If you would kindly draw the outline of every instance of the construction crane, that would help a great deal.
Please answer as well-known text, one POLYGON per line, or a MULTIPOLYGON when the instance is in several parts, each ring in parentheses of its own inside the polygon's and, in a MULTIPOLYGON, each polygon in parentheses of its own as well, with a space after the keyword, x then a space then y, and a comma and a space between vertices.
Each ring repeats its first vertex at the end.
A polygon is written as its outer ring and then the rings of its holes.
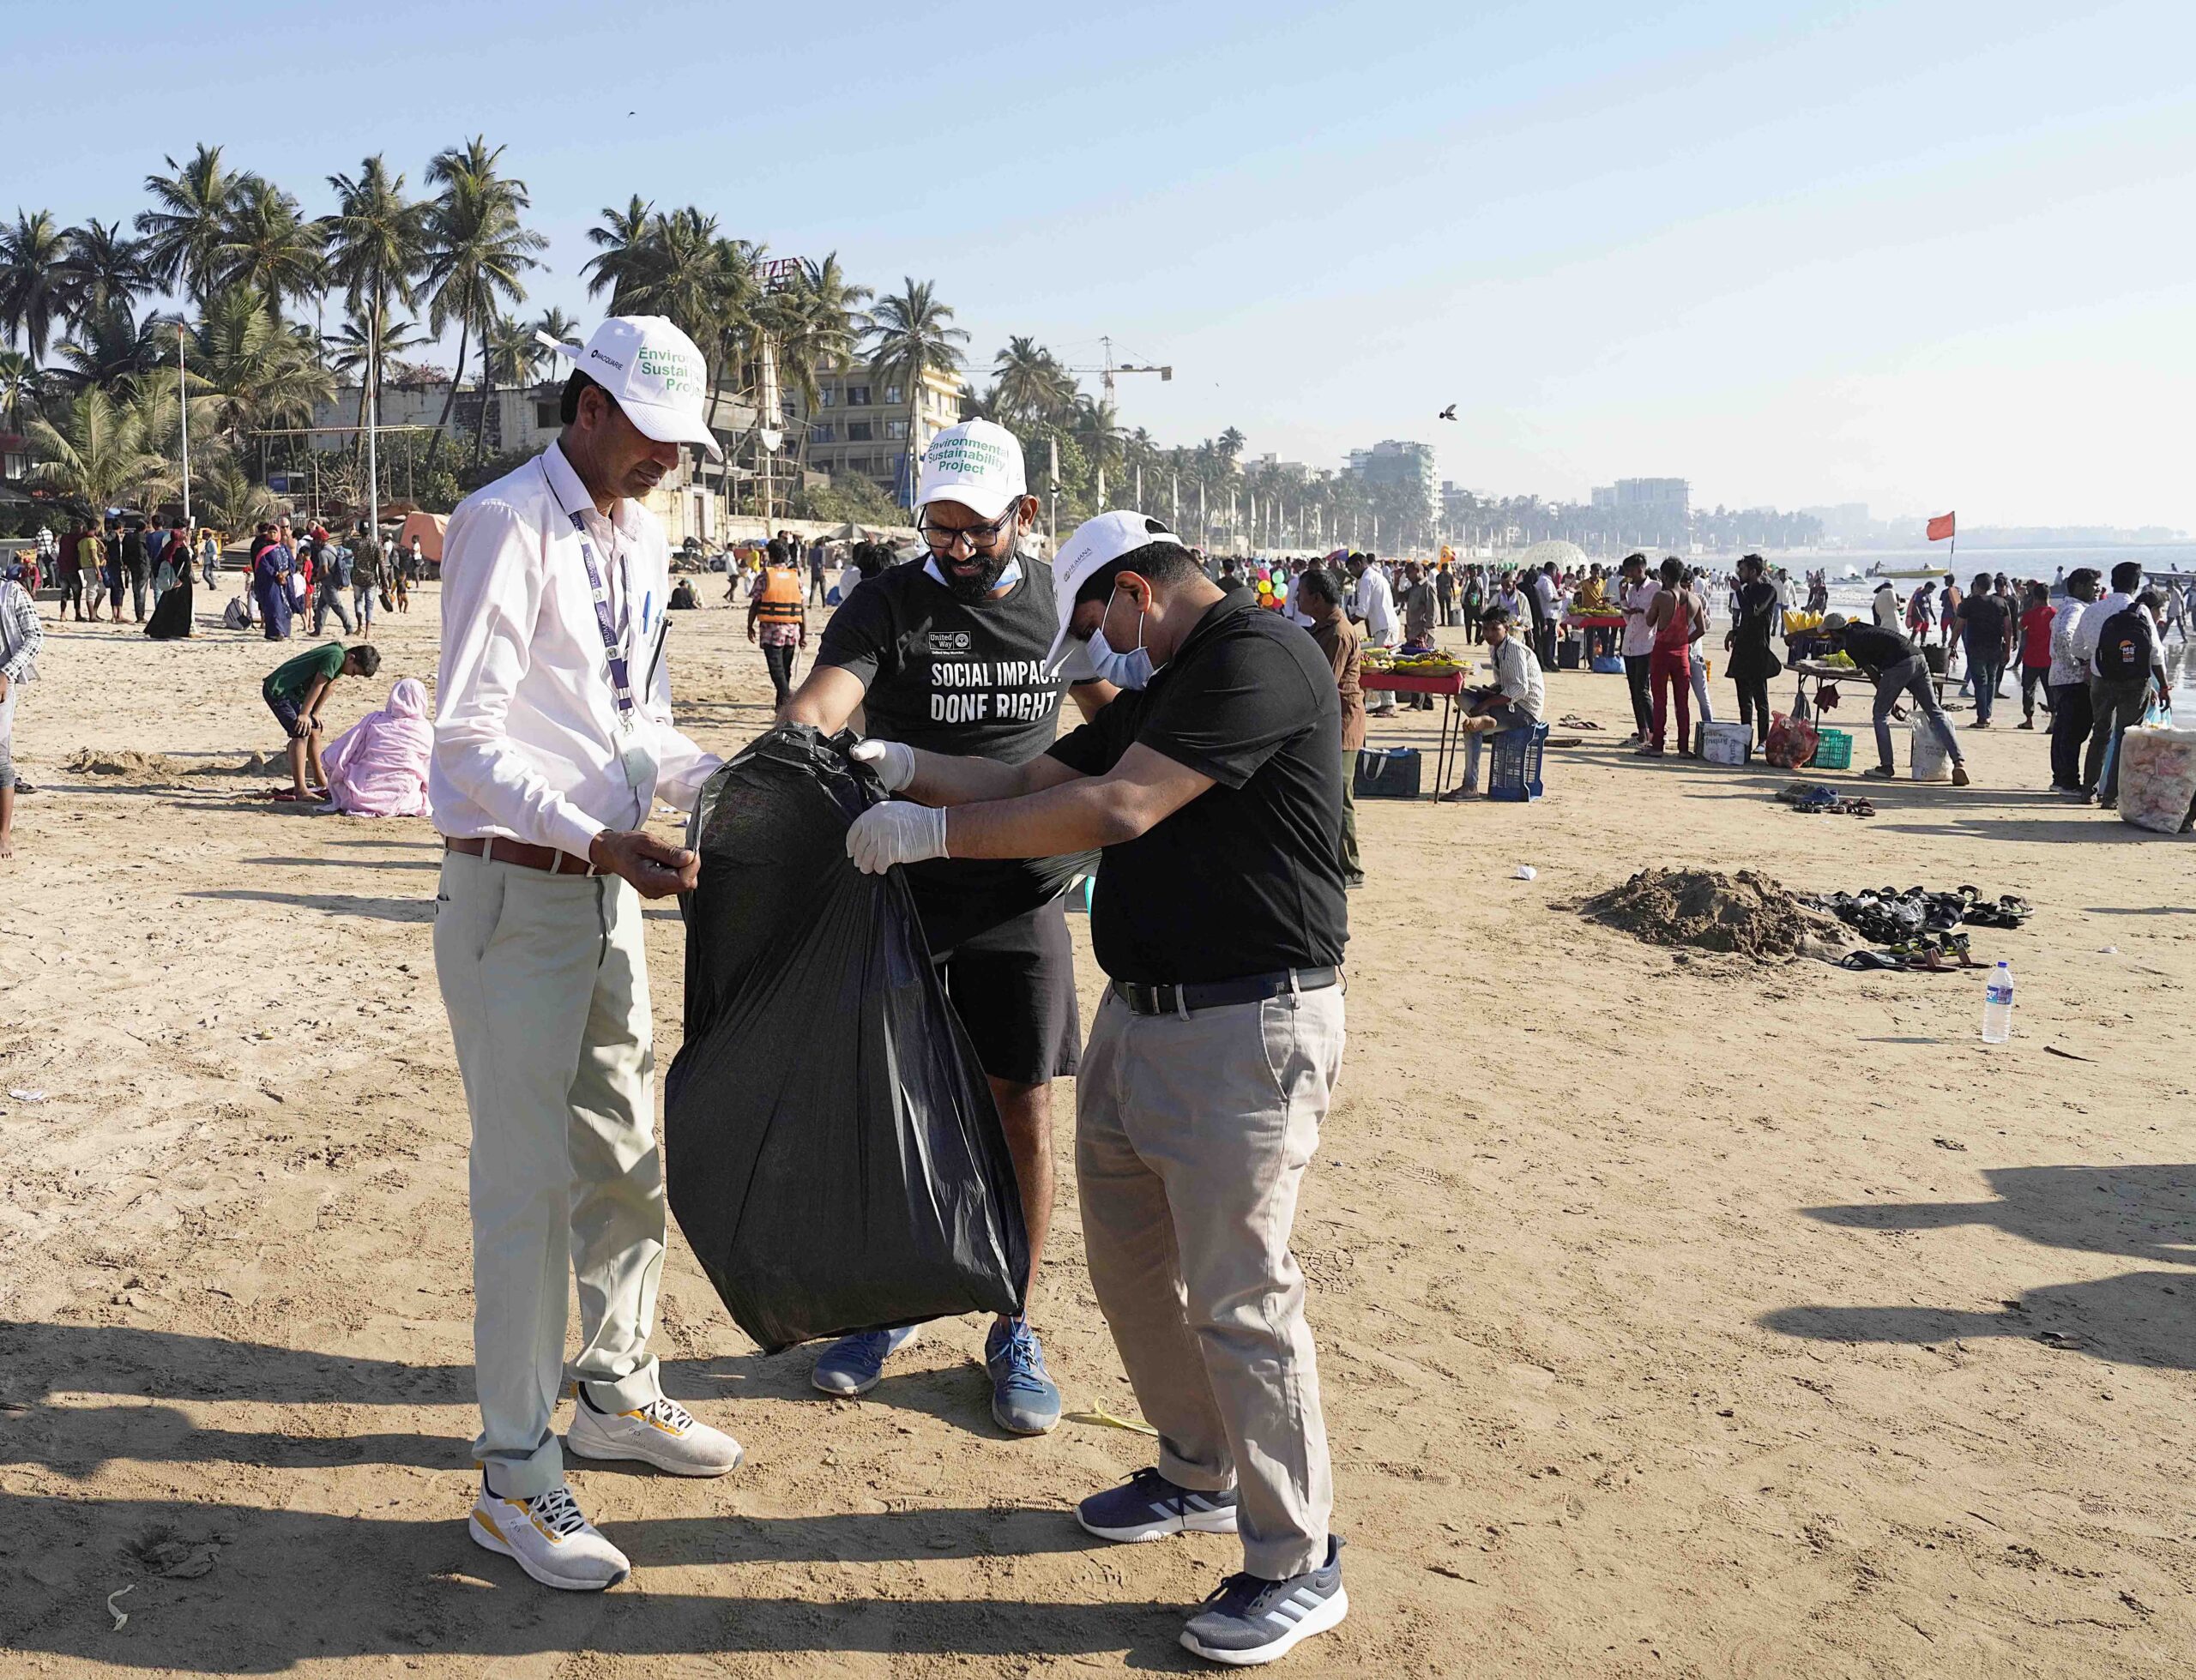
POLYGON ((1111 404, 1116 395, 1116 375, 1158 373, 1163 382, 1171 382, 1173 370, 1171 365, 1116 364, 1110 336, 1102 336, 1101 341, 1106 353, 1103 365, 1068 367, 1064 370, 1075 374, 1095 373, 1101 376, 1101 386, 1106 400, 1111 404))

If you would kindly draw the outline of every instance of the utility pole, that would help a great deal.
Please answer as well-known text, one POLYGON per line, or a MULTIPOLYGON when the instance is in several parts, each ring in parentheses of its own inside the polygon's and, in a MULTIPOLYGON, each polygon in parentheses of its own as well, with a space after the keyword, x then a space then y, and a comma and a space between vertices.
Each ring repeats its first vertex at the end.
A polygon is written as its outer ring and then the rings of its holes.
POLYGON ((178 399, 181 436, 183 517, 184 528, 187 538, 191 530, 190 453, 188 430, 188 404, 184 357, 184 338, 183 322, 178 319, 177 328, 178 337, 178 399))
POLYGON ((1048 499, 1048 549, 1057 556, 1057 504, 1059 488, 1059 471, 1056 433, 1048 437, 1050 494, 1048 499))
MULTIPOLYGON (((365 370, 366 441, 368 536, 378 550, 378 473, 377 438, 379 350, 380 303, 377 298, 369 306, 369 358, 365 370)), ((389 575, 389 557, 383 556, 384 581, 389 575)))

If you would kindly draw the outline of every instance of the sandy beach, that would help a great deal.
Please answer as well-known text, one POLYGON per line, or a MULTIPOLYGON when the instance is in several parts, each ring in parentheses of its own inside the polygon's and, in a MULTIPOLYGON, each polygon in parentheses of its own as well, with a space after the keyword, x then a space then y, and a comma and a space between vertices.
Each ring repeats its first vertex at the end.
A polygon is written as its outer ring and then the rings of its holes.
MULTIPOLYGON (((1549 757, 1543 802, 1360 805, 1369 885, 1352 898, 1348 1057, 1297 1230, 1325 1386, 1353 1616, 1288 1660, 1294 1675, 1569 1676, 2178 1675, 2196 1635, 2187 1466, 2196 1456, 2196 1250, 2190 1248, 2196 850, 2048 795, 2044 735, 1964 732, 1977 785, 1873 786, 1876 818, 1795 815, 1771 797, 1789 775, 1633 757, 1620 677, 1551 673, 1547 708, 1606 726, 1549 757), (2020 983, 2012 1042, 1980 1043, 1981 974, 1870 974, 1650 947, 1566 907, 1650 864, 1765 871, 1796 891, 1967 882, 2035 904, 2025 928, 1973 936, 1978 958, 2010 957, 2020 983)), ((658 1341, 671 1394, 746 1443, 746 1466, 721 1483, 578 1466, 573 1483, 636 1574, 604 1597, 552 1594, 467 1540, 471 1395, 466 1115, 429 951, 438 846, 427 822, 319 816, 268 804, 281 742, 257 684, 285 650, 219 629, 202 591, 197 640, 151 645, 131 627, 53 625, 15 726, 22 799, 0 932, 0 1669, 9 1674, 417 1674, 424 1679, 1200 1671, 1174 1641, 1182 1611, 1239 1564, 1232 1538, 1107 1549, 1073 1526, 1070 1502, 1149 1460, 1131 1396, 1083 1274, 1069 1128, 1057 1138, 1062 1196, 1035 1313, 1071 1416, 1049 1438, 1011 1441, 988 1421, 976 1319, 934 1325, 863 1401, 813 1394, 808 1351, 765 1359, 736 1330, 674 1234, 658 1341)), ((669 652, 685 726, 727 753, 767 724, 765 670, 705 578, 709 609, 679 617, 669 652)), ((380 678, 341 683, 328 711, 337 729, 435 664, 437 590, 377 626, 380 678)), ((684 929, 672 907, 649 912, 661 1057, 679 1042, 684 929)), ((1372 723, 1372 743, 1432 744, 1437 713, 1372 723)), ((1086 1021, 1100 981, 1076 922, 1086 1021)))

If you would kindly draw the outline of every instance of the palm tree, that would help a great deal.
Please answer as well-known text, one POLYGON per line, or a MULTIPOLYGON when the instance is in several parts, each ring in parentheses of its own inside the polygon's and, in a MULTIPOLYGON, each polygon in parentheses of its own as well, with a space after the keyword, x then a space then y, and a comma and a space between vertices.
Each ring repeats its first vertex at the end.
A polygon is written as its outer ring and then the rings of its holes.
POLYGON ((138 298, 153 289, 154 282, 145 266, 141 245, 123 233, 120 222, 104 224, 94 219, 65 232, 68 248, 60 265, 63 307, 69 321, 80 328, 88 321, 120 316, 126 322, 138 298))
POLYGON ((171 174, 147 176, 143 190, 155 200, 155 208, 138 214, 134 223, 143 241, 145 262, 153 277, 163 286, 179 289, 202 309, 218 286, 220 248, 242 178, 223 166, 220 147, 200 144, 188 163, 178 166, 172 156, 164 159, 171 174))
POLYGON ((367 443, 363 431, 371 408, 377 412, 379 391, 390 348, 390 316, 395 305, 416 306, 417 282, 425 261, 428 207, 405 200, 403 176, 391 174, 381 155, 365 158, 356 176, 339 174, 327 178, 339 201, 336 213, 323 220, 332 281, 342 287, 351 321, 342 333, 361 328, 365 340, 353 364, 361 375, 356 452, 363 458, 367 443))
POLYGON ((33 365, 43 362, 53 324, 65 314, 66 291, 62 265, 69 251, 69 235, 57 226, 50 211, 26 213, 19 208, 15 226, 0 229, 0 330, 21 340, 33 365))
POLYGON ((626 313, 622 302, 623 290, 640 272, 653 219, 653 206, 635 193, 624 213, 606 205, 601 211, 602 225, 588 230, 588 238, 600 253, 583 265, 581 273, 588 278, 590 298, 606 288, 611 292, 610 314, 626 313))
POLYGON ((285 299, 311 297, 325 286, 327 274, 323 225, 302 218, 297 199, 258 177, 248 177, 240 184, 232 210, 214 254, 221 285, 244 287, 256 298, 271 320, 280 322, 285 299))
POLYGON ((94 384, 112 388, 121 381, 141 377, 173 360, 176 324, 172 320, 150 316, 140 324, 125 307, 118 305, 87 316, 57 350, 67 368, 58 377, 79 388, 94 384))
POLYGON ((10 431, 20 431, 22 412, 27 405, 34 406, 42 392, 42 382, 38 368, 26 354, 11 349, 0 349, 0 425, 10 431))
MULTIPOLYGON (((871 289, 848 281, 833 251, 820 261, 805 259, 794 283, 767 301, 762 309, 765 324, 776 340, 781 378, 799 395, 802 413, 812 416, 819 404, 818 375, 842 371, 853 364, 859 340, 870 324, 860 307, 874 296, 871 289)), ((809 427, 803 425, 796 449, 805 467, 809 444, 809 427)))
POLYGON ((274 497, 262 485, 250 481, 233 460, 223 455, 194 477, 194 509, 202 523, 226 532, 250 531, 259 521, 272 517, 277 507, 274 497))
POLYGON ((1011 336, 1006 346, 994 358, 995 387, 992 400, 1000 413, 1029 426, 1054 420, 1073 407, 1076 393, 1075 382, 1049 350, 1036 343, 1033 336, 1011 336))
POLYGON ((166 463, 144 446, 138 417, 98 386, 83 388, 51 418, 33 418, 27 437, 39 460, 30 469, 28 482, 56 491, 95 514, 118 503, 125 492, 158 473, 166 463))
POLYGON ((387 382, 389 367, 403 352, 421 349, 430 341, 414 332, 410 323, 371 318, 362 313, 353 313, 338 331, 323 340, 323 358, 336 374, 358 379, 359 388, 356 425, 359 429, 353 452, 361 464, 359 470, 363 475, 369 390, 376 398, 387 382))
POLYGON ((547 308, 532 324, 533 330, 559 343, 575 345, 579 343, 578 322, 558 307, 553 305, 547 308))
POLYGON ((921 455, 920 409, 926 373, 957 373, 966 359, 956 346, 968 341, 968 332, 952 324, 955 310, 936 298, 933 282, 903 277, 903 293, 882 298, 873 313, 869 331, 872 365, 876 376, 888 383, 897 381, 907 393, 910 415, 908 442, 908 505, 912 505, 915 491, 916 467, 921 455))
POLYGON ((1078 400, 1074 408, 1073 433, 1084 458, 1096 473, 1111 473, 1111 485, 1117 488, 1121 483, 1121 470, 1127 461, 1128 434, 1119 424, 1114 404, 1102 400, 1078 400))
MULTIPOLYGON (((484 329, 505 304, 522 302, 526 294, 520 275, 540 264, 534 253, 546 247, 546 238, 521 225, 520 212, 531 206, 526 184, 498 172, 504 148, 489 148, 478 135, 463 147, 439 153, 429 164, 429 180, 443 188, 429 217, 426 270, 429 330, 438 336, 455 321, 461 333, 455 367, 430 451, 430 462, 436 461, 455 403, 471 339, 484 329)), ((485 402, 475 463, 485 442, 485 402)))
MULTIPOLYGON (((290 328, 269 318, 257 298, 242 287, 233 287, 213 298, 192 334, 189 361, 208 398, 208 427, 221 433, 232 446, 241 447, 255 430, 266 426, 309 422, 317 407, 335 397, 335 376, 310 345, 290 328)), ((194 402, 194 423, 201 411, 194 402)))

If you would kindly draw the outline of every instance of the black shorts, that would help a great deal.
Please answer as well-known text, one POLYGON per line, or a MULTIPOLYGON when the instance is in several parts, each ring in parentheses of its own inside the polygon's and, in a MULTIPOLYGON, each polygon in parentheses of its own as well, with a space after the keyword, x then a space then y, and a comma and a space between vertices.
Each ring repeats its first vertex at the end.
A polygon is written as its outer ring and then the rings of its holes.
POLYGON ((278 695, 265 696, 268 707, 282 726, 286 738, 295 738, 300 714, 296 702, 288 696, 278 695))
POLYGON ((1071 945, 1061 900, 1058 899, 963 941, 938 962, 950 997, 973 1041, 984 1071, 992 1078, 1027 1087, 1076 1074, 1079 1063, 1081 1028, 1071 945))

